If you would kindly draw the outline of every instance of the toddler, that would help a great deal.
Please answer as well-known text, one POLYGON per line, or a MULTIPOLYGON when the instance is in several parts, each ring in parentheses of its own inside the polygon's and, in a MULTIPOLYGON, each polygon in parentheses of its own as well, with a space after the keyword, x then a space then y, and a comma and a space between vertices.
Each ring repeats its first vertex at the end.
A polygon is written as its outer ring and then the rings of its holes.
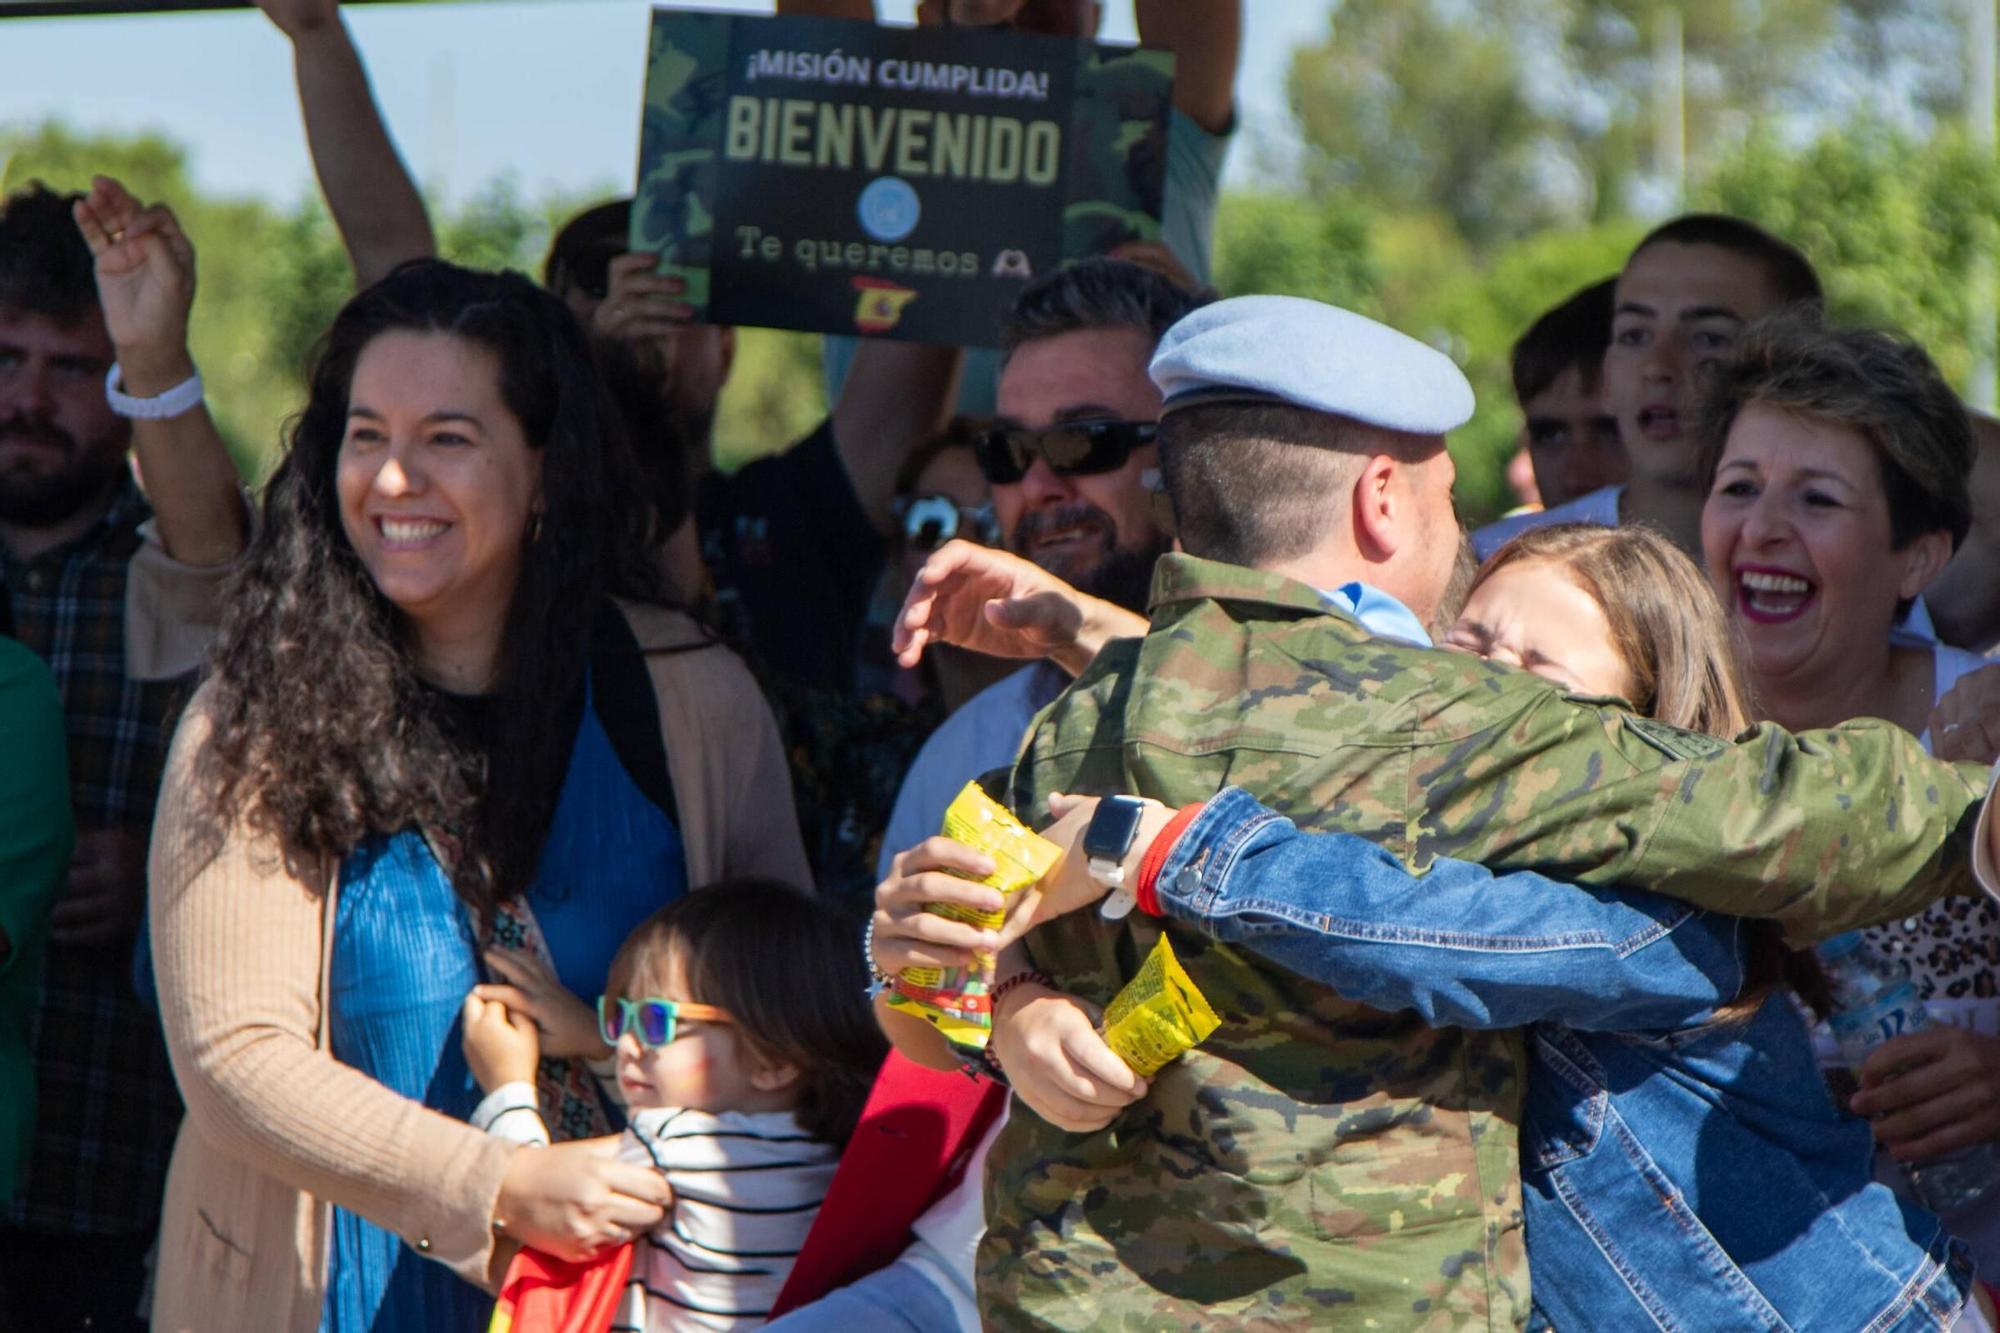
MULTIPOLYGON (((805 1240, 886 1050, 864 997, 867 981, 850 932, 833 909, 782 884, 738 879, 687 894, 640 923, 615 955, 598 1009, 601 1036, 614 1053, 612 1092, 630 1114, 618 1151, 627 1159, 656 1166, 673 1186, 674 1201, 654 1234, 640 1241, 616 1327, 654 1330, 731 1329, 764 1323, 805 1240)), ((475 994, 466 1005, 465 1045, 468 1062, 487 1096, 473 1115, 476 1126, 531 1145, 549 1142, 533 1087, 540 1047, 534 1024, 475 994)))

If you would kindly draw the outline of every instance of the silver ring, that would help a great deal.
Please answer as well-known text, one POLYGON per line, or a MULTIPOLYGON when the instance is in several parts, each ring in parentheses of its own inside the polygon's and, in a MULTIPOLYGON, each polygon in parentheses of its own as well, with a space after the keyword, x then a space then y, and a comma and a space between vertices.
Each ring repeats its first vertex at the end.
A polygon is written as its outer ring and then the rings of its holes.
POLYGON ((1961 728, 1962 724, 1957 722, 1952 722, 1944 725, 1941 729, 1941 734, 1947 735, 1961 728))

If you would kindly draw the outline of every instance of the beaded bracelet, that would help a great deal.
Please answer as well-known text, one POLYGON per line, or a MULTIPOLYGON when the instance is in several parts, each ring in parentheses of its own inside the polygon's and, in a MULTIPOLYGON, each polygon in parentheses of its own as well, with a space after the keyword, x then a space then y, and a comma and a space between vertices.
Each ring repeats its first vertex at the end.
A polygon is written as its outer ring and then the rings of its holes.
POLYGON ((864 927, 861 938, 861 955, 870 980, 865 992, 871 999, 881 994, 892 983, 893 978, 879 967, 872 948, 875 929, 874 917, 871 913, 864 927))
POLYGON ((1033 982, 1054 990, 1053 980, 1048 974, 1038 969, 1028 969, 1012 975, 994 987, 989 997, 989 1005, 992 1013, 997 1016, 1000 1001, 1013 990, 1023 984, 1033 982))

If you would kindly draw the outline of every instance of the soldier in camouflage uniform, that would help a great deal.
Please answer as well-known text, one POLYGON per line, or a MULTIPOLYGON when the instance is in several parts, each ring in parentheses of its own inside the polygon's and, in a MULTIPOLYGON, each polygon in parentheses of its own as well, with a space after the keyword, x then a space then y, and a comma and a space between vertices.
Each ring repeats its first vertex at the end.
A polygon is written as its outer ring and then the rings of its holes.
MULTIPOLYGON (((1873 721, 1798 737, 1764 726, 1733 746, 1661 726, 1529 676, 1382 638, 1385 602, 1434 613, 1451 565, 1436 536, 1455 532, 1442 434, 1470 414, 1470 389, 1444 357, 1356 316, 1288 298, 1241 298, 1195 313, 1168 335, 1153 370, 1169 400, 1162 433, 1165 473, 1187 547, 1231 562, 1169 555, 1156 573, 1150 633, 1113 644, 1037 724, 1013 773, 1012 804, 1026 818, 1045 820, 1049 792, 1136 792, 1178 807, 1240 785, 1305 828, 1353 831, 1391 848, 1416 870, 1443 854, 1585 882, 1651 888, 1721 911, 1780 917, 1796 943, 1912 911, 1942 894, 1974 890, 1968 866, 1984 772, 1936 763, 1901 729, 1873 721)), ((1163 930, 1224 1023, 1205 1045, 1165 1070, 1101 1131, 1079 1134, 1017 1112, 992 1150, 979 1278, 982 1311, 992 1328, 1520 1327, 1530 1311, 1515 1144, 1525 1060, 1519 1033, 1429 1029, 1414 1014, 1373 1011, 1173 921, 1078 914, 1041 927, 1009 962, 1048 974, 1013 988, 997 1014, 995 1048, 1032 1108, 1040 1058, 1026 1033, 1054 1007, 1108 1002, 1163 930)))

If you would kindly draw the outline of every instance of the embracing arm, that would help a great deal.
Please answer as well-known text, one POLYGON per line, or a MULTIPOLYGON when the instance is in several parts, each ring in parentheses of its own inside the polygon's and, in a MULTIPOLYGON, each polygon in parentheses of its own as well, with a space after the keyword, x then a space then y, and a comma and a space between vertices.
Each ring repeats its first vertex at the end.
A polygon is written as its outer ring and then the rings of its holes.
POLYGON ((903 666, 914 667, 930 642, 948 643, 990 656, 1029 659, 1048 658, 1072 676, 1082 673, 1105 644, 1116 638, 1144 636, 1149 625, 1143 616, 1078 590, 1018 555, 959 539, 931 554, 915 578, 892 630, 892 646, 903 666))
POLYGON ((492 1243, 490 1223, 514 1147, 407 1099, 335 1059, 319 1042, 326 886, 289 875, 273 847, 238 825, 219 828, 203 809, 193 762, 208 728, 199 695, 175 737, 162 786, 150 860, 152 938, 163 1026, 190 1125, 207 1140, 271 1177, 383 1224, 472 1281, 484 1281, 492 1243))
POLYGON ((1705 1021, 1742 988, 1746 941, 1743 921, 1699 912, 1681 902, 1641 892, 1571 886, 1528 872, 1497 875, 1476 864, 1440 858, 1421 876, 1410 873, 1388 851, 1352 834, 1306 834, 1234 786, 1208 801, 1166 853, 1156 878, 1159 909, 1224 942, 1242 945, 1352 1000, 1385 1010, 1412 1008, 1430 1025, 1496 1029, 1553 1020, 1588 1030, 1672 1029, 1705 1021))
POLYGON ((1872 719, 1794 735, 1767 723, 1732 743, 1672 728, 1532 684, 1468 679, 1457 694, 1426 705, 1435 741, 1416 753, 1409 777, 1409 840, 1418 856, 1452 856, 1504 870, 1529 869, 1574 882, 1652 890, 1719 913, 1777 919, 1793 944, 1803 946, 1840 932, 1911 914, 1944 895, 1972 892, 1973 826, 1988 775, 1981 769, 1937 762, 1903 729, 1872 719), (1508 706, 1493 712, 1494 688, 1501 689, 1508 706), (1453 726, 1461 702, 1471 726, 1453 726))
POLYGON ((297 85, 310 152, 323 194, 348 251, 359 288, 368 287, 403 261, 435 255, 436 244, 421 195, 398 155, 374 99, 365 67, 340 16, 337 0, 257 0, 260 6, 293 44, 297 85))

